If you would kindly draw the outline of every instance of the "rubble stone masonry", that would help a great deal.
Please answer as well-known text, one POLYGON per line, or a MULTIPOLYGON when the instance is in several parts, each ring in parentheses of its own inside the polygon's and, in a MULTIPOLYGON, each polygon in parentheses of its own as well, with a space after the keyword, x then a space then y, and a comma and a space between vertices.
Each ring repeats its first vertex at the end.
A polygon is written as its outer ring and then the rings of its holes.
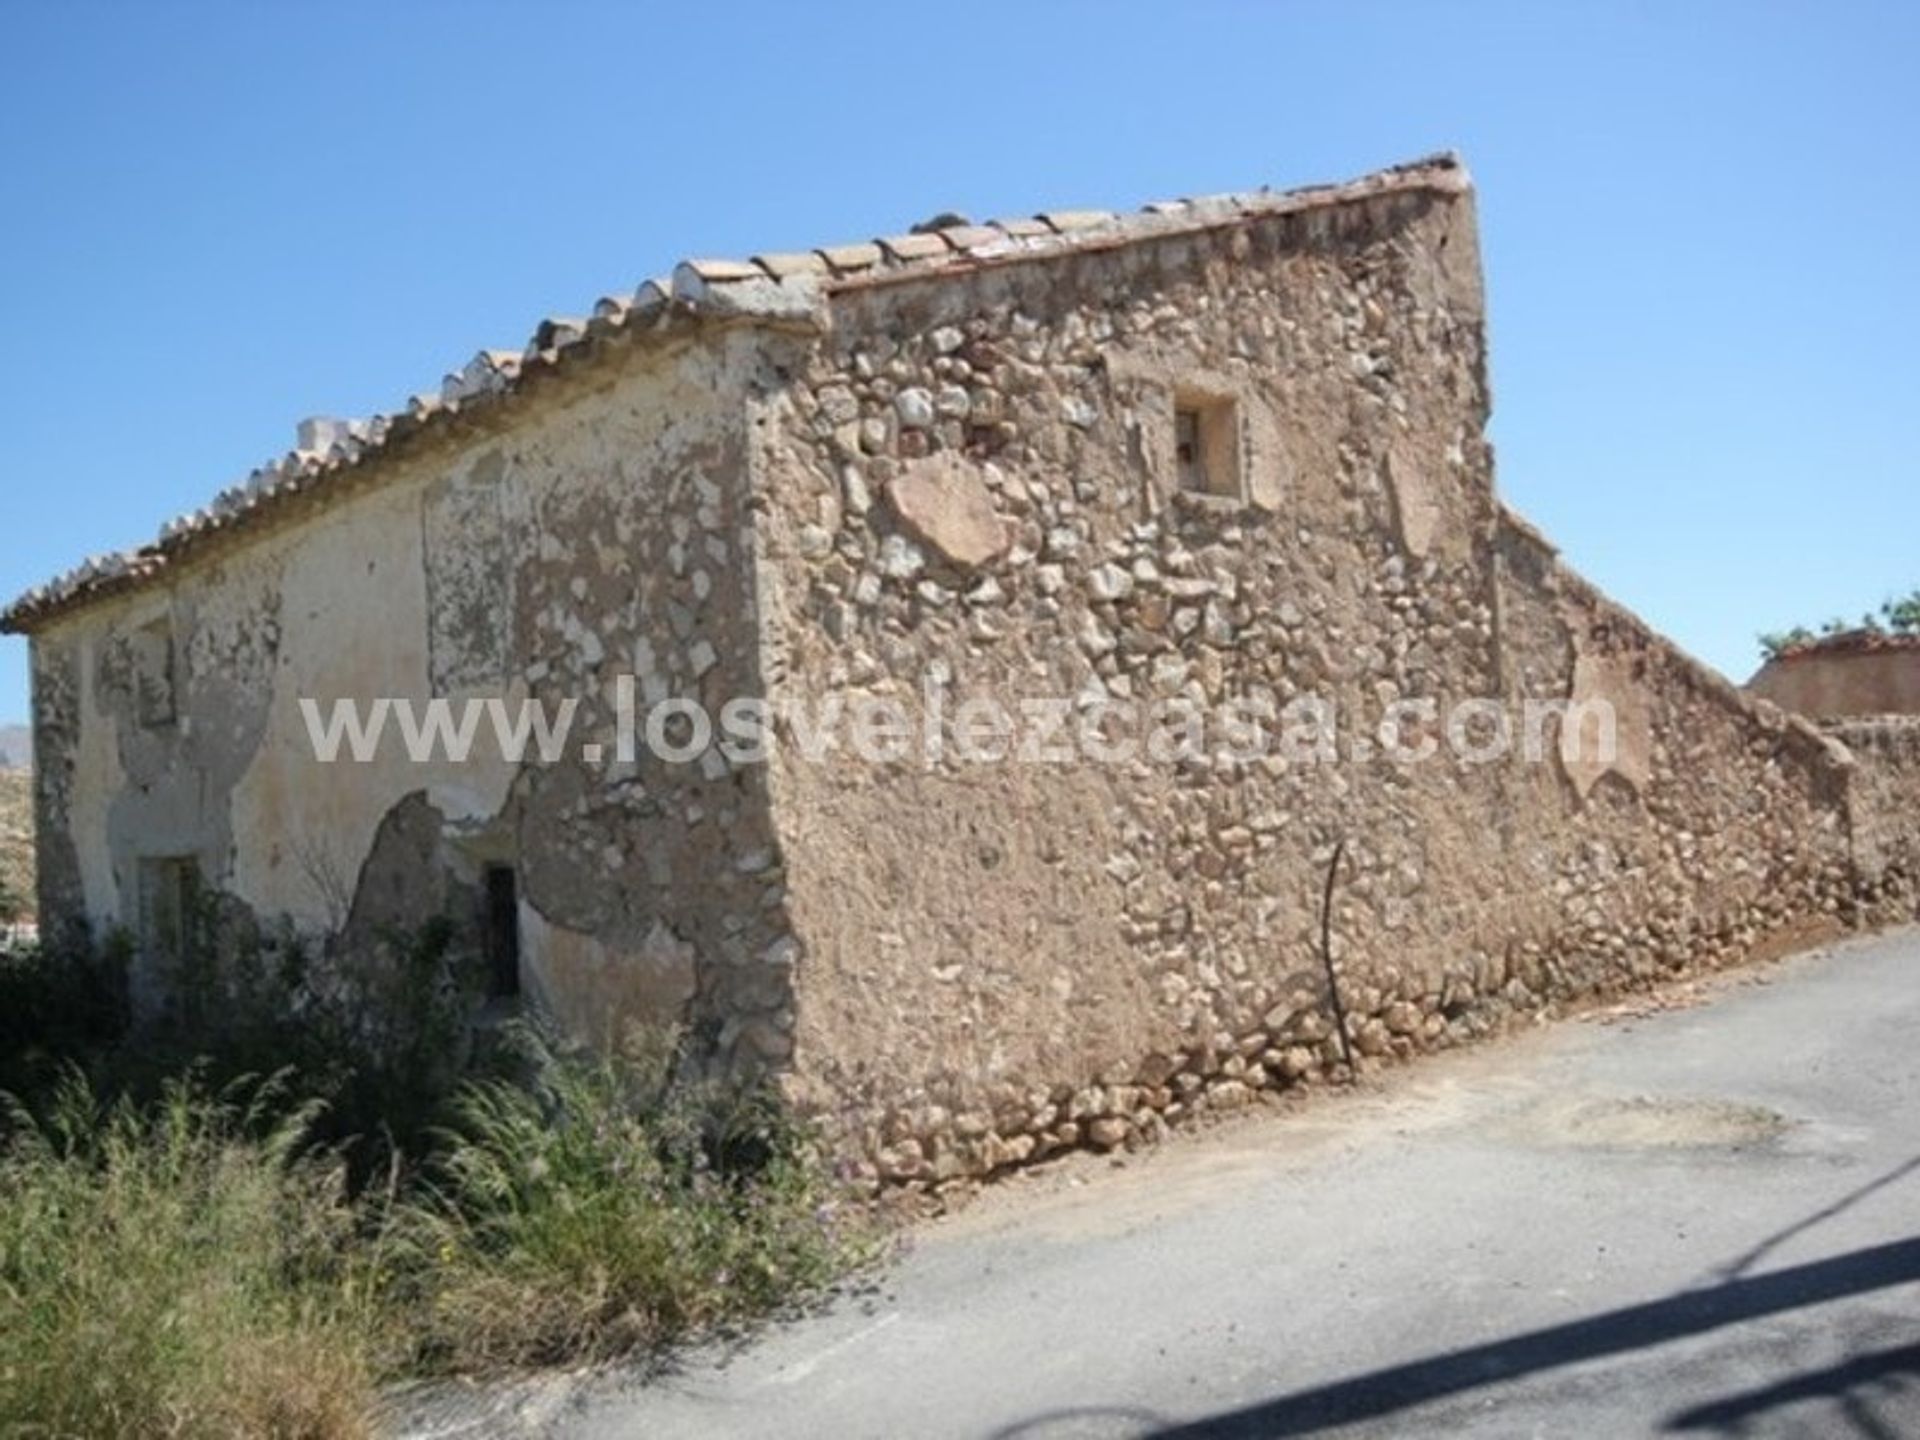
POLYGON ((1848 825, 1848 758, 1804 723, 1747 700, 1573 575, 1493 494, 1482 292, 1470 195, 1397 194, 1020 266, 849 287, 834 297, 830 337, 755 429, 767 517, 774 689, 816 699, 830 689, 914 698, 931 670, 959 703, 969 694, 1334 700, 1344 721, 1338 764, 1255 763, 825 766, 782 760, 773 787, 795 934, 803 940, 792 1086, 885 1181, 944 1182, 1085 1143, 1106 1148, 1322 1073, 1339 1059, 1318 953, 1321 883, 1337 844, 1346 848, 1332 913, 1333 947, 1361 1055, 1401 1057, 1475 1037, 1517 1015, 1730 960, 1861 917, 1848 825), (1406 696, 1607 699, 1620 719, 1612 766, 1354 757, 1355 722, 1406 696), (1175 461, 1175 408, 1188 394, 1231 402, 1243 428, 1244 483, 1238 498, 1183 493, 1175 461), (1001 550, 941 544, 927 493, 990 512, 1006 532, 1001 550))
POLYGON ((697 1066, 741 1077, 774 1075, 870 1184, 941 1185, 1076 1147, 1134 1144, 1184 1117, 1327 1076, 1343 1061, 1320 955, 1323 886, 1338 853, 1327 925, 1355 1051, 1380 1061, 1461 1043, 1536 1013, 1860 925, 1913 918, 1920 865, 1920 731, 1862 724, 1827 733, 1733 689, 1577 577, 1494 492, 1483 295, 1471 187, 1442 161, 1303 197, 1168 205, 1131 221, 1069 213, 744 263, 703 262, 586 322, 548 321, 525 358, 483 355, 415 416, 292 458, 227 506, 8 612, 33 637, 42 918, 56 928, 138 927, 142 866, 182 856, 240 912, 339 937, 439 912, 475 917, 488 864, 515 867, 525 988, 576 1033, 604 1040, 633 1020, 685 1025, 697 1066), (1336 717, 1334 753, 1246 755, 1213 743, 1183 757, 984 762, 923 744, 887 764, 805 754, 785 723, 770 762, 611 760, 619 685, 648 702, 753 697, 781 707, 892 699, 950 731, 967 700, 1284 706, 1312 696, 1336 717), (297 706, 300 696, 490 696, 578 702, 577 748, 557 763, 317 765, 297 706), (1518 725, 1537 702, 1610 705, 1617 747, 1547 745, 1406 761, 1377 743, 1380 719, 1415 700, 1476 703, 1518 725))

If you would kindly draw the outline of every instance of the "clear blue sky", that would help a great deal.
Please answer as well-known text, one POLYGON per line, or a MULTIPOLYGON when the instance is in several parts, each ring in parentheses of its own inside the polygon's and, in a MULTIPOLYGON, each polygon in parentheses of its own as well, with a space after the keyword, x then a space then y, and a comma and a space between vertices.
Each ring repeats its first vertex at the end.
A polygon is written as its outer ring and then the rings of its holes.
MULTIPOLYGON (((1735 679, 1752 668, 1754 631, 1866 608, 1920 582, 1920 298, 1912 252, 1920 227, 1920 8, 1909 4, 1087 4, 596 6, 569 4, 100 5, 11 1, 0 12, 0 289, 8 335, 0 354, 0 586, 8 597, 94 551, 135 543, 288 445, 298 416, 388 410, 485 345, 519 346, 542 313, 574 313, 689 254, 741 254, 885 234, 942 209, 984 216, 1337 178, 1444 147, 1463 151, 1478 181, 1491 301, 1499 476, 1504 492, 1592 578, 1735 679)), ((25 643, 0 641, 0 722, 26 714, 25 643)))

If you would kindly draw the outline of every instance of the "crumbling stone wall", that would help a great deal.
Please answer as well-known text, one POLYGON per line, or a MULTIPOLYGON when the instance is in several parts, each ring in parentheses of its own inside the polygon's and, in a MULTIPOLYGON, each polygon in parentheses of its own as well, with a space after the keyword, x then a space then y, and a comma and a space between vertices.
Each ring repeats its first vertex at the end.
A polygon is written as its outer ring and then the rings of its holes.
POLYGON ((1332 914, 1333 945, 1361 1053, 1411 1055, 1553 1005, 1836 925, 1853 903, 1839 759, 1806 725, 1757 708, 1580 582, 1493 497, 1480 279, 1470 194, 1430 187, 1010 265, 838 287, 829 336, 789 392, 768 399, 755 466, 765 494, 772 693, 814 703, 834 691, 917 701, 930 674, 951 707, 970 695, 1330 699, 1341 717, 1339 763, 1242 762, 1218 753, 1180 764, 811 763, 783 750, 773 788, 800 957, 793 1095, 826 1118, 876 1179, 934 1184, 1085 1143, 1116 1146, 1194 1111, 1243 1105, 1255 1090, 1314 1078, 1337 1058, 1317 955, 1320 887, 1336 846, 1346 847, 1332 914), (1614 763, 1399 763, 1354 749, 1389 702, 1403 697, 1612 700, 1623 727, 1614 763), (1231 398, 1244 423, 1241 499, 1180 492, 1170 422, 1180 395, 1231 398))
POLYGON ((1876 915, 1895 918, 1920 912, 1915 899, 1920 896, 1920 717, 1883 716, 1835 722, 1825 732, 1843 744, 1849 754, 1848 817, 1858 881, 1865 899, 1876 915))
POLYGON ((751 521, 744 504, 742 391, 762 354, 744 335, 722 329, 690 344, 619 351, 498 417, 455 428, 450 439, 390 457, 380 483, 323 498, 271 531, 169 571, 167 582, 75 609, 33 635, 44 913, 73 929, 138 928, 139 865, 153 857, 191 857, 207 884, 256 918, 346 940, 443 912, 474 923, 481 866, 506 861, 519 870, 525 976, 533 993, 575 1033, 604 1037, 632 1022, 689 1022, 714 1064, 765 1064, 750 1044, 787 1006, 784 971, 765 960, 783 934, 763 776, 727 766, 717 751, 693 765, 617 757, 616 686, 629 677, 638 697, 694 696, 710 704, 759 689, 751 521), (568 751, 558 764, 501 760, 486 723, 467 763, 412 761, 392 726, 373 763, 316 763, 299 701, 486 697, 579 703, 568 751), (143 715, 135 650, 155 634, 173 638, 176 716, 160 724, 143 715))

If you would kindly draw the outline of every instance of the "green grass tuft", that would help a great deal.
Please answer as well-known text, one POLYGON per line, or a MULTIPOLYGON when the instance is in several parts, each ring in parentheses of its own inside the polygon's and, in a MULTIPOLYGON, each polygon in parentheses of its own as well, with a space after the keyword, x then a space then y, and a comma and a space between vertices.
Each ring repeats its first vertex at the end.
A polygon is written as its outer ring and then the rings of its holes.
POLYGON ((436 1364, 462 1369, 606 1357, 719 1322, 759 1315, 825 1284, 864 1254, 860 1233, 827 1192, 800 1136, 770 1102, 667 1083, 667 1052, 657 1048, 622 1060, 539 1052, 538 1083, 480 1082, 466 1089, 425 1199, 409 1212, 418 1249, 433 1274, 428 1349, 436 1364))
POLYGON ((103 1104, 83 1077, 72 1071, 56 1088, 40 1116, 11 1105, 10 1144, 0 1159, 0 1434, 42 1436, 180 1436, 351 1437, 366 1432, 376 1338, 384 1325, 373 1246, 358 1234, 336 1164, 298 1151, 313 1116, 271 1083, 211 1094, 193 1075, 170 1083, 156 1105, 103 1104))
POLYGON ((106 1098, 72 1066, 28 1104, 0 1096, 0 1436, 285 1437, 330 1440, 367 1434, 377 1385, 408 1374, 605 1359, 703 1327, 765 1314, 824 1285, 869 1253, 861 1232, 840 1209, 800 1133, 766 1100, 668 1083, 670 1046, 665 1040, 626 1060, 560 1054, 534 1043, 530 1081, 477 1080, 459 1090, 438 1152, 376 1186, 351 1187, 340 1147, 316 1142, 321 1102, 299 1099, 293 1076, 214 1087, 202 1066, 165 1082, 151 1102, 106 1098))

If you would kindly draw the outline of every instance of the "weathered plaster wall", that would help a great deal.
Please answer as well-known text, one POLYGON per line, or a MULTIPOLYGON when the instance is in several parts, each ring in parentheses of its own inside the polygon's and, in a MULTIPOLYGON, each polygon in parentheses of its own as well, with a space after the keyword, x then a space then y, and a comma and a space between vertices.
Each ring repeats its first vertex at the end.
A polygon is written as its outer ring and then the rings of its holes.
POLYGON ((208 882, 265 919, 287 915, 309 933, 368 932, 453 907, 472 917, 480 865, 505 860, 520 868, 525 981, 575 1032, 605 1036, 635 1019, 691 1019, 709 1044, 734 1049, 749 1019, 785 1008, 784 973, 763 959, 781 933, 762 783, 712 754, 693 764, 619 760, 615 703, 621 677, 630 677, 638 704, 677 693, 719 699, 757 690, 751 538, 743 491, 742 388, 759 363, 757 348, 725 331, 668 354, 625 353, 442 446, 391 460, 381 482, 128 598, 91 605, 34 636, 47 913, 94 928, 137 924, 137 869, 143 857, 192 855, 208 882), (556 764, 508 762, 485 723, 467 761, 413 759, 392 727, 371 763, 315 761, 300 697, 410 700, 486 698, 579 703, 566 753, 556 764), (170 621, 177 649, 177 723, 141 724, 132 654, 153 621, 170 621))
POLYGON ((1920 636, 1912 640, 1888 639, 1876 646, 1855 648, 1822 648, 1817 645, 1769 660, 1746 686, 1750 692, 1790 710, 1821 720, 1880 714, 1920 715, 1920 636))
POLYGON ((954 707, 970 695, 1287 700, 1313 693, 1338 706, 1340 762, 1321 765, 1213 756, 1182 764, 813 763, 783 748, 773 788, 801 955, 794 1095, 823 1113, 881 1178, 935 1183, 1084 1142, 1106 1146, 1320 1071, 1335 1055, 1316 957, 1320 887, 1336 843, 1347 844, 1332 928, 1362 1052, 1406 1054, 1473 1035, 1518 1014, 1831 924, 1852 905, 1840 761, 1806 725, 1758 709, 1582 584, 1495 501, 1485 423, 1484 319, 1470 195, 1401 194, 1039 262, 839 291, 830 339, 761 426, 772 691, 790 700, 882 694, 913 702, 931 674, 954 707), (1393 699, 1611 699, 1621 716, 1618 758, 1403 765, 1354 752, 1393 699), (1177 395, 1234 398, 1244 419, 1240 502, 1176 493, 1172 419, 1177 395))

